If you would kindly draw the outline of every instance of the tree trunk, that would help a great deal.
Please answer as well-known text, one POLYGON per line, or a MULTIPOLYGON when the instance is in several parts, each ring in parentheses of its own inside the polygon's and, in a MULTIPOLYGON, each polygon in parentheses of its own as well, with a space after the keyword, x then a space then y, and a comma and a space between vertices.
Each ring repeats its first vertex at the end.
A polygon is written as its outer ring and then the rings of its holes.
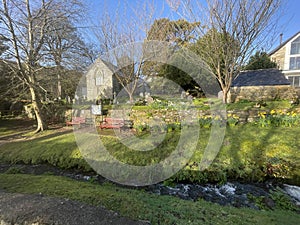
POLYGON ((133 93, 128 93, 129 95, 129 101, 131 105, 132 103, 133 105, 134 101, 133 93))
POLYGON ((222 90, 223 92, 223 96, 222 97, 223 99, 222 100, 224 104, 228 103, 227 100, 229 90, 227 90, 226 88, 222 90))
POLYGON ((56 61, 56 65, 57 65, 56 69, 57 77, 57 99, 61 99, 62 98, 62 94, 61 79, 61 75, 60 73, 62 72, 63 68, 60 64, 60 61, 56 61))
POLYGON ((34 88, 35 87, 30 86, 29 88, 30 90, 32 101, 32 105, 35 115, 37 123, 37 128, 35 132, 35 133, 43 131, 47 129, 48 127, 46 123, 42 114, 42 106, 41 101, 38 95, 38 94, 34 88))
POLYGON ((58 97, 56 98, 61 99, 62 95, 61 80, 60 75, 58 70, 57 79, 58 79, 57 82, 57 95, 58 97))

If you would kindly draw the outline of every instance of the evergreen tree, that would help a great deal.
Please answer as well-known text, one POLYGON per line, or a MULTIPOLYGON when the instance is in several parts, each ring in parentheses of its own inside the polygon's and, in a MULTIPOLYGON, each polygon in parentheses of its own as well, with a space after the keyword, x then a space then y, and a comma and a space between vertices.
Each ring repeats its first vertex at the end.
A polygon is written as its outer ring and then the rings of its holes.
POLYGON ((253 70, 264 69, 273 68, 277 68, 277 64, 271 60, 267 53, 265 52, 257 51, 254 55, 250 57, 248 64, 246 65, 244 69, 247 70, 253 70))

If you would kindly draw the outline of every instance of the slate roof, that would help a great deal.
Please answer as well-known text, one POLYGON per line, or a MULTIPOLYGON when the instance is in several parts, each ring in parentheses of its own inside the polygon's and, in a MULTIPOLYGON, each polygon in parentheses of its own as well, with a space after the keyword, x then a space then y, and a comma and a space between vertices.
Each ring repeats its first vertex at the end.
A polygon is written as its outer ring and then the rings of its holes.
POLYGON ((243 71, 233 80, 231 87, 253 86, 265 86, 284 85, 290 85, 290 84, 289 80, 285 78, 284 74, 280 70, 276 69, 263 69, 259 70, 255 70, 243 71))

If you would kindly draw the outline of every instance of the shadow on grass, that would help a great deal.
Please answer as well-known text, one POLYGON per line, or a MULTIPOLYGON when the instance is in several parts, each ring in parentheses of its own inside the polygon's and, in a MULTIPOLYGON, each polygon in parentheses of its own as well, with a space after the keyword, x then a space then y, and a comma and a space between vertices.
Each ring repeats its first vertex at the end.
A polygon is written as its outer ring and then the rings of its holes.
POLYGON ((34 128, 35 121, 31 119, 21 119, 15 118, 17 119, 0 119, 0 131, 1 133, 0 140, 4 140, 13 141, 17 139, 33 139, 41 137, 48 137, 50 138, 56 135, 62 134, 63 133, 72 132, 72 129, 64 128, 62 124, 58 124, 49 126, 49 129, 43 132, 36 134, 31 133, 36 129, 34 128))
POLYGON ((292 146, 281 142, 284 138, 285 131, 287 128, 270 127, 264 128, 252 125, 240 125, 242 126, 228 127, 226 137, 226 139, 229 143, 228 148, 224 147, 223 160, 226 155, 230 158, 230 165, 227 172, 229 177, 246 181, 251 182, 263 181, 267 179, 281 179, 285 180, 291 178, 288 176, 292 176, 296 161, 288 157, 283 157, 281 154, 288 148, 295 153, 289 153, 292 154, 296 153, 292 146), (274 145, 278 145, 278 149, 273 150, 274 145), (270 151, 274 151, 271 156, 270 151), (276 140, 280 142, 281 143, 277 143, 276 140))

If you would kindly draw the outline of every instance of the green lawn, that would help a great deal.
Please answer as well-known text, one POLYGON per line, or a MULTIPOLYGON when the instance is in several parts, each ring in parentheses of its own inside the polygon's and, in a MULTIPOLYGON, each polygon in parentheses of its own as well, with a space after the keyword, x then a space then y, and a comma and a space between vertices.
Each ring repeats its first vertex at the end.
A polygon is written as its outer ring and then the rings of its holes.
POLYGON ((57 133, 54 130, 50 131, 46 131, 42 133, 36 135, 35 139, 23 140, 16 142, 12 142, 4 144, 0 146, 0 162, 13 163, 11 164, 19 163, 32 164, 36 164, 47 163, 64 169, 73 168, 79 168, 85 171, 91 170, 90 168, 82 157, 75 141, 74 137, 73 132, 57 133))
MULTIPOLYGON (((183 170, 170 179, 170 180, 197 182, 201 183, 210 182, 226 182, 226 179, 230 179, 246 181, 262 181, 269 178, 274 178, 288 182, 293 184, 300 185, 300 139, 297 137, 300 132, 300 127, 266 127, 264 128, 251 124, 227 127, 226 133, 221 150, 211 166, 205 171, 199 172, 199 168, 203 153, 208 141, 210 129, 201 129, 197 148, 193 156, 190 161, 183 170)), ((53 130, 38 135, 33 139, 9 143, 0 146, 0 162, 33 164, 46 163, 63 168, 78 168, 84 171, 90 171, 91 169, 81 155, 72 132, 56 134, 53 130)), ((135 165, 148 165, 159 162, 170 154, 174 149, 177 144, 180 137, 180 132, 172 132, 167 134, 163 142, 158 147, 151 151, 135 151, 123 145, 118 139, 113 136, 102 136, 101 139, 109 152, 120 161, 135 165)), ((146 145, 150 141, 145 140, 142 145, 146 145)), ((102 161, 105 160, 100 157, 94 160, 102 161)), ((140 138, 148 138, 146 134, 145 136, 140 138)))

